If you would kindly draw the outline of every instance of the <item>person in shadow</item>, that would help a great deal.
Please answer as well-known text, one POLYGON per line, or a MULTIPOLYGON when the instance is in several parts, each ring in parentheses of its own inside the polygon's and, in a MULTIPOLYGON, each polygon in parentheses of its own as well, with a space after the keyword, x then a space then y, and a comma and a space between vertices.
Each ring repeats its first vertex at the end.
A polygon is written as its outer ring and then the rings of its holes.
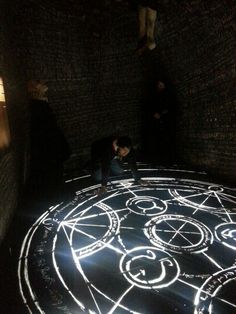
POLYGON ((162 78, 157 78, 149 85, 149 93, 146 105, 146 110, 145 133, 144 137, 145 149, 147 151, 150 161, 155 163, 156 162, 164 165, 168 165, 172 164, 175 160, 175 133, 176 113, 176 109, 177 101, 172 89, 166 80, 162 78))
POLYGON ((124 172, 123 163, 127 162, 130 169, 134 178, 135 182, 143 185, 144 181, 140 179, 140 175, 137 169, 135 158, 135 153, 133 148, 132 143, 130 138, 126 136, 119 137, 115 136, 110 136, 94 142, 91 147, 92 174, 93 179, 97 182, 101 183, 101 187, 98 191, 98 195, 105 193, 107 190, 107 183, 110 176, 122 175, 124 172))
POLYGON ((71 151, 69 146, 60 128, 58 127, 56 119, 50 106, 46 95, 48 88, 45 82, 38 80, 30 80, 28 83, 29 105, 30 113, 30 180, 33 190, 38 194, 46 196, 47 195, 51 195, 63 186, 63 169, 64 171, 63 163, 69 158, 71 151))

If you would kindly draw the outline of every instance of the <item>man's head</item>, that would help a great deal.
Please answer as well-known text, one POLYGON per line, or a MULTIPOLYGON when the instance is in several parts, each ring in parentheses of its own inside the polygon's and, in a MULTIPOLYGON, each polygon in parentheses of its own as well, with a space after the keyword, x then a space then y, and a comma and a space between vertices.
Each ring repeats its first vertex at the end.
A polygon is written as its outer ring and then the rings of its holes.
POLYGON ((119 137, 117 140, 118 152, 118 156, 120 157, 124 157, 128 155, 132 147, 132 143, 130 138, 126 136, 122 136, 124 137, 119 137))

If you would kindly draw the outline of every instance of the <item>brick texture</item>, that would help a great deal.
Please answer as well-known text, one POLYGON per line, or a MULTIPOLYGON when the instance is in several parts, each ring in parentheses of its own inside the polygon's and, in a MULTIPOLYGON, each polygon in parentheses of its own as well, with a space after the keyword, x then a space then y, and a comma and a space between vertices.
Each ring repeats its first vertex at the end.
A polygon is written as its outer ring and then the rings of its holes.
POLYGON ((207 171, 219 177, 236 183, 236 60, 235 56, 236 46, 236 3, 232 1, 219 1, 215 0, 207 1, 197 0, 193 1, 167 1, 164 10, 160 12, 157 28, 157 34, 159 49, 156 58, 165 65, 174 83, 178 96, 179 104, 177 120, 177 141, 178 153, 181 160, 190 165, 207 171))
POLYGON ((142 97, 143 81, 142 62, 134 52, 136 44, 136 13, 130 10, 127 4, 114 1, 106 1, 98 5, 92 1, 81 1, 76 5, 71 1, 71 7, 62 2, 60 6, 57 1, 43 1, 39 3, 35 1, 16 1, 15 6, 8 7, 9 24, 11 40, 10 50, 15 52, 21 61, 20 70, 26 80, 30 78, 41 78, 48 81, 50 102, 59 124, 68 140, 73 152, 71 159, 67 163, 67 167, 71 168, 82 166, 88 155, 92 141, 109 134, 117 133, 130 135, 136 143, 140 141, 141 118, 140 101, 142 97))
POLYGON ((18 188, 17 179, 15 175, 14 162, 11 153, 6 153, 0 160, 0 187, 1 185, 0 194, 0 201, 1 199, 0 208, 0 244, 4 236, 13 215, 15 209, 17 205, 18 195, 18 188))

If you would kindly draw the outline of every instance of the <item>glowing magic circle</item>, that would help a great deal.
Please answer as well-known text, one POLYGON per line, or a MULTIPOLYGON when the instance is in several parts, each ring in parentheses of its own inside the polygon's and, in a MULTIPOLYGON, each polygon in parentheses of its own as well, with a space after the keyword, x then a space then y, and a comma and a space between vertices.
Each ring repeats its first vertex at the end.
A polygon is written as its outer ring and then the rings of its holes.
POLYGON ((236 311, 235 298, 230 296, 229 291, 235 291, 236 287, 236 211, 236 195, 233 189, 202 181, 174 178, 174 172, 163 177, 157 177, 153 168, 142 172, 142 178, 148 182, 148 186, 141 186, 135 183, 132 178, 120 178, 109 185, 107 193, 98 197, 95 192, 98 186, 86 185, 82 179, 78 179, 78 186, 88 186, 85 188, 76 190, 74 195, 69 201, 58 204, 42 211, 41 215, 29 229, 22 244, 18 266, 19 290, 28 313, 94 313, 124 314, 128 313, 183 314, 200 314, 205 312, 212 314, 230 314, 236 311))

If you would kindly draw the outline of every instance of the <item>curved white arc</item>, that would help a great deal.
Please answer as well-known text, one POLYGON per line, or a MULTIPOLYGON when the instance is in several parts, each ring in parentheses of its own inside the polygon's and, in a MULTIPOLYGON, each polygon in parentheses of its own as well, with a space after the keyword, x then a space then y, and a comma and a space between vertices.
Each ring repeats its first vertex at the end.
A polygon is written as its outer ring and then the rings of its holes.
POLYGON ((49 210, 41 215, 32 226, 28 231, 24 239, 21 249, 18 266, 18 275, 19 287, 20 293, 25 304, 30 312, 31 312, 31 310, 27 304, 27 301, 24 294, 22 284, 21 270, 22 266, 22 262, 24 259, 24 274, 26 285, 33 301, 40 314, 45 314, 45 312, 41 309, 39 304, 36 300, 36 296, 34 294, 29 280, 28 273, 28 257, 30 245, 34 235, 36 231, 39 227, 39 225, 48 215, 59 207, 62 203, 58 204, 53 207, 49 208, 49 210))

